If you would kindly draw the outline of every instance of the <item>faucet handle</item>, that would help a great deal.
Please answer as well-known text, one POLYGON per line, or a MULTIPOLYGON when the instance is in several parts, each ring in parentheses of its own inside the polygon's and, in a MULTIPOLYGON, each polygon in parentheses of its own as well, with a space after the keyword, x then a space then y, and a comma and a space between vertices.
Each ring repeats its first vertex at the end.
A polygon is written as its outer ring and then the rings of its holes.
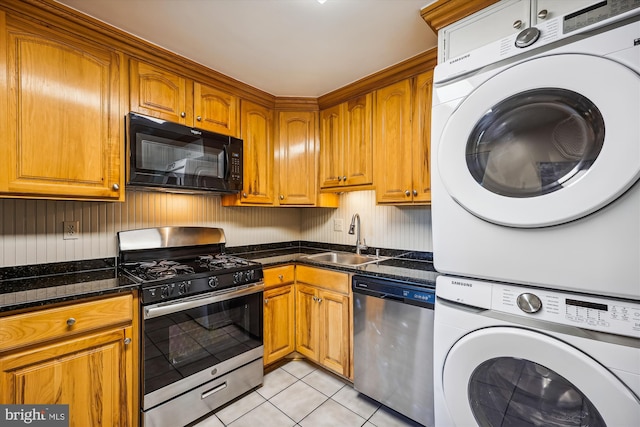
POLYGON ((364 238, 363 237, 363 242, 360 246, 361 249, 368 249, 368 247, 366 243, 366 239, 364 238))

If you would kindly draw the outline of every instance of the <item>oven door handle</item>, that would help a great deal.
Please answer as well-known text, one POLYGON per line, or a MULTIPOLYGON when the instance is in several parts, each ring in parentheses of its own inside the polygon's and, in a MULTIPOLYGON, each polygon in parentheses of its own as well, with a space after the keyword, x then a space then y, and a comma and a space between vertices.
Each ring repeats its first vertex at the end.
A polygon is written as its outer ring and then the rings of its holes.
POLYGON ((165 302, 144 308, 144 320, 149 319, 168 314, 174 313, 188 309, 195 308, 207 305, 261 292, 264 290, 264 282, 260 282, 247 286, 232 288, 219 291, 212 295, 202 296, 197 296, 177 301, 173 301, 165 302))

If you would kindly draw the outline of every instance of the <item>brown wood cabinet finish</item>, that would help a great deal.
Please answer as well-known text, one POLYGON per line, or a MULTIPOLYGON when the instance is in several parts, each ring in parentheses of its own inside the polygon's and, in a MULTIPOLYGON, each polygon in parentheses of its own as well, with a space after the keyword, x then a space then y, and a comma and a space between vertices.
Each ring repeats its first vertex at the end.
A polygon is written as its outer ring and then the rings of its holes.
POLYGON ((372 125, 372 94, 367 94, 360 97, 338 105, 321 112, 320 181, 322 190, 344 191, 357 190, 371 188, 373 180, 372 125))
POLYGON ((264 269, 264 280, 265 284, 264 299, 264 365, 268 365, 281 359, 296 350, 295 349, 295 295, 294 290, 295 268, 292 264, 264 269))
POLYGON ((351 376, 351 361, 352 357, 350 308, 351 300, 348 274, 298 265, 296 269, 296 351, 313 361, 347 378, 351 376))
POLYGON ((4 165, 0 170, 0 196, 60 199, 124 200, 123 145, 123 121, 120 113, 126 78, 122 55, 86 39, 79 39, 52 27, 44 27, 0 12, 0 32, 3 42, 0 47, 0 68, 6 78, 0 78, 0 95, 4 101, 0 103, 0 155, 4 165))
POLYGON ((430 173, 430 121, 432 82, 433 73, 429 71, 414 78, 405 80, 376 91, 376 110, 374 138, 376 199, 379 204, 429 204, 431 200, 430 173))
POLYGON ((138 378, 134 372, 138 372, 137 302, 133 295, 127 294, 84 303, 80 303, 57 308, 51 308, 0 318, 1 342, 6 343, 6 339, 16 339, 10 344, 5 344, 0 352, 0 404, 69 404, 69 425, 73 427, 96 426, 138 426, 138 378))

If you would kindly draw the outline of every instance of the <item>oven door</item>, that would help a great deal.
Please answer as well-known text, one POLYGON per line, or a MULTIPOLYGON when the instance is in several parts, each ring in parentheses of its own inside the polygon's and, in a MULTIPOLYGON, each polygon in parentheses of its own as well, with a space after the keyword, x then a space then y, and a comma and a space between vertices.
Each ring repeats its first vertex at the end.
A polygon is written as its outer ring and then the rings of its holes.
POLYGON ((143 329, 145 344, 143 352, 143 411, 152 408, 170 399, 249 363, 263 357, 263 295, 264 283, 259 283, 162 303, 143 307, 143 329))

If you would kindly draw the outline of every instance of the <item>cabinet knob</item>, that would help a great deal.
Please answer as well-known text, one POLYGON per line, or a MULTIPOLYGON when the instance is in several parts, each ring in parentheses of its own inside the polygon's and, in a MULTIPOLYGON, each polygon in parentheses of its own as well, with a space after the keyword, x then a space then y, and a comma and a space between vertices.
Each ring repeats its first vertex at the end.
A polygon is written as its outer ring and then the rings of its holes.
POLYGON ((405 196, 407 196, 407 197, 411 195, 411 192, 408 190, 405 191, 405 196))
POLYGON ((124 343, 125 345, 129 345, 131 342, 132 341, 131 338, 128 337, 124 339, 124 343))
POLYGON ((414 189, 413 191, 413 195, 415 198, 418 194, 417 190, 414 189))
POLYGON ((67 319, 66 323, 68 326, 72 326, 76 323, 76 319, 72 317, 68 319, 67 319))
POLYGON ((281 195, 279 196, 280 200, 284 200, 284 195, 281 195))
POLYGON ((247 198, 248 196, 246 192, 243 192, 242 195, 244 198, 247 198))
POLYGON ((517 20, 513 23, 513 27, 514 29, 518 29, 522 28, 523 24, 523 21, 519 20, 517 20))
POLYGON ((545 9, 538 11, 537 17, 540 19, 545 19, 548 15, 548 11, 545 9))
POLYGON ((281 274, 279 275, 278 276, 279 280, 282 281, 284 276, 281 274))
POLYGON ((183 118, 187 117, 186 116, 186 114, 184 111, 180 113, 180 117, 183 118))
POLYGON ((345 183, 347 179, 347 178, 348 177, 344 176, 342 178, 345 183))
POLYGON ((317 298, 317 302, 320 303, 322 302, 322 298, 317 298))
POLYGON ((337 179, 339 182, 343 179, 342 178, 341 176, 338 176, 337 179))
POLYGON ((201 121, 202 120, 201 116, 197 116, 196 119, 197 121, 201 121))
POLYGON ((267 304, 268 304, 268 300, 269 300, 267 297, 265 300, 264 298, 264 303, 267 304))
POLYGON ((115 191, 118 191, 120 188, 118 184, 117 183, 112 185, 112 189, 115 191))

